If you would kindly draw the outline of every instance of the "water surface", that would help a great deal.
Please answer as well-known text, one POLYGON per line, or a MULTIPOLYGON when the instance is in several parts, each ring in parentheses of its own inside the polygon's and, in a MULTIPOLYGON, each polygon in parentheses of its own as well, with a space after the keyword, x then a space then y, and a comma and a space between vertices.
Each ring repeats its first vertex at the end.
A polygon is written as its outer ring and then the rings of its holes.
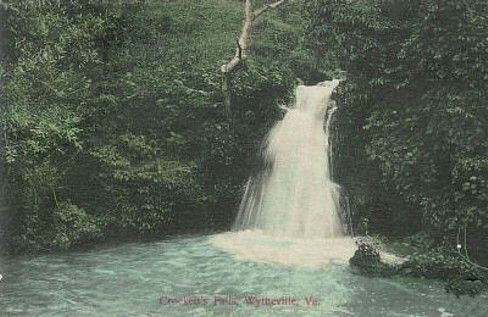
POLYGON ((487 297, 465 298, 458 299, 446 294, 440 285, 415 280, 401 279, 395 280, 367 278, 351 274, 346 265, 329 265, 319 268, 246 260, 223 251, 213 245, 214 236, 197 237, 181 237, 158 242, 125 244, 119 246, 95 250, 46 255, 35 257, 20 257, 0 260, 0 268, 3 279, 0 283, 0 316, 204 316, 442 316, 473 316, 487 316, 488 302, 487 297), (253 305, 245 303, 245 296, 267 297, 277 302, 280 298, 295 299, 297 305, 253 305), (307 305, 305 298, 316 298, 315 305, 307 305), (183 303, 184 298, 193 300, 191 306, 183 303), (236 305, 230 305, 235 299, 236 305))

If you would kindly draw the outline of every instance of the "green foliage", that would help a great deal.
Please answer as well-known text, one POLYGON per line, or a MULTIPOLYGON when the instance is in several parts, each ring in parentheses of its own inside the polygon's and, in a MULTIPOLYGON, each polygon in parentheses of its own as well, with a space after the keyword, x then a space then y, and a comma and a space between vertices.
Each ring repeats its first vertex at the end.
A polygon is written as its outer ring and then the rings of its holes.
POLYGON ((423 251, 419 253, 412 254, 407 262, 403 266, 405 270, 413 270, 411 274, 432 278, 439 278, 446 279, 455 276, 465 275, 466 278, 480 278, 477 275, 478 272, 475 267, 467 262, 464 256, 454 250, 453 251, 443 248, 438 248, 434 249, 431 249, 429 253, 423 251))
MULTIPOLYGON (((119 233, 126 232, 138 232, 142 234, 154 233, 164 229, 166 225, 172 223, 178 215, 175 211, 185 204, 197 204, 192 207, 200 207, 197 200, 202 194, 199 186, 195 179, 195 166, 189 163, 185 164, 180 162, 167 159, 156 146, 143 137, 136 137, 132 135, 121 135, 119 143, 115 146, 105 146, 92 149, 90 153, 98 162, 101 168, 97 178, 109 200, 104 203, 106 207, 105 217, 109 217, 113 230, 119 233)), ((93 209, 101 207, 92 206, 93 209)))
POLYGON ((8 171, 9 198, 12 209, 8 234, 11 251, 63 249, 103 239, 149 237, 182 231, 208 230, 228 228, 234 216, 242 185, 257 162, 255 154, 268 127, 279 116, 277 102, 290 92, 300 67, 300 59, 289 51, 285 39, 298 45, 302 40, 300 30, 301 19, 292 6, 259 22, 251 60, 233 79, 233 123, 224 116, 221 94, 220 66, 233 55, 242 20, 242 3, 235 1, 136 1, 108 4, 87 0, 53 2, 7 1, 2 7, 2 24, 8 35, 8 53, 2 64, 2 76, 6 84, 3 91, 7 106, 0 116, 8 141, 1 154, 8 171), (60 221, 60 231, 49 225, 60 221), (86 233, 77 228, 85 223, 86 233))
POLYGON ((47 246, 51 249, 66 249, 74 245, 98 239, 102 235, 99 221, 92 216, 87 214, 84 210, 77 207, 69 202, 62 202, 53 211, 51 227, 48 230, 52 238, 47 246))
POLYGON ((412 276, 440 279, 444 281, 446 291, 455 294, 456 296, 465 295, 474 296, 488 289, 488 271, 472 262, 464 255, 452 249, 448 249, 444 247, 436 247, 438 248, 423 249, 410 255, 408 261, 402 264, 400 271, 404 274, 412 276))
POLYGON ((433 1, 375 0, 353 2, 338 0, 333 1, 323 0, 304 3, 309 16, 309 43, 315 53, 324 56, 334 56, 330 63, 347 70, 347 81, 339 95, 342 104, 338 114, 341 131, 349 142, 338 150, 346 162, 339 168, 343 183, 353 192, 352 196, 381 198, 379 204, 373 200, 354 201, 353 205, 359 205, 360 214, 370 217, 373 225, 386 218, 386 227, 395 228, 395 224, 406 219, 421 219, 423 223, 413 223, 412 229, 422 229, 439 238, 467 225, 472 237, 478 237, 488 230, 488 167, 486 159, 488 154, 486 94, 487 90, 488 64, 483 56, 488 48, 488 31, 487 7, 478 2, 448 0, 433 1), (382 212, 371 211, 375 205, 384 206, 382 212))
POLYGON ((31 251, 44 251, 54 249, 66 249, 84 244, 91 241, 95 241, 102 237, 102 225, 98 219, 88 214, 82 209, 67 201, 57 204, 49 215, 43 215, 31 209, 27 215, 20 219, 19 227, 23 229, 21 233, 11 238, 15 244, 31 251))
POLYGON ((350 266, 353 271, 359 274, 371 277, 383 277, 402 276, 435 279, 443 281, 447 292, 455 294, 457 296, 465 295, 474 296, 488 290, 488 269, 480 266, 472 261, 465 255, 453 248, 449 248, 445 246, 439 246, 427 236, 423 235, 414 235, 402 240, 402 245, 387 243, 388 251, 396 253, 406 257, 406 261, 400 264, 393 265, 382 262, 379 247, 372 242, 360 240, 357 243, 358 247, 353 256, 349 261, 350 266))
POLYGON ((35 249, 64 248, 95 236, 87 232, 94 232, 91 216, 75 206, 58 205, 57 198, 68 201, 70 197, 64 194, 67 176, 76 165, 81 151, 88 146, 87 141, 93 126, 86 121, 91 118, 93 111, 93 81, 96 76, 92 71, 102 63, 105 49, 102 44, 106 35, 110 33, 119 16, 117 12, 86 4, 86 11, 81 15, 79 5, 72 3, 60 5, 48 1, 45 6, 37 5, 32 2, 8 2, 2 6, 2 26, 9 38, 6 58, 2 60, 5 84, 2 92, 5 97, 6 105, 2 112, 1 123, 6 134, 5 147, 1 154, 7 168, 11 205, 16 206, 16 212, 12 216, 14 233, 10 238, 19 249, 35 249), (56 221, 60 221, 60 227, 73 232, 59 232, 48 225, 56 221), (77 226, 86 224, 86 234, 77 226), (66 218, 61 217, 66 211, 66 218))

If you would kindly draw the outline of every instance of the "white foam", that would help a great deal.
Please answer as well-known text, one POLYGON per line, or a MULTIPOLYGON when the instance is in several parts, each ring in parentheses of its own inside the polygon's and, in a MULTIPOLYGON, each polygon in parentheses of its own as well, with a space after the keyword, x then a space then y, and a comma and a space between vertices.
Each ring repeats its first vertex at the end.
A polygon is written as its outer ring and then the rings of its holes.
POLYGON ((245 231, 231 232, 215 235, 210 238, 213 245, 223 250, 232 254, 241 260, 275 263, 293 266, 316 268, 324 267, 333 264, 345 264, 353 254, 356 248, 354 239, 350 237, 343 237, 322 239, 307 239, 280 237, 268 234, 260 230, 243 230, 245 231))

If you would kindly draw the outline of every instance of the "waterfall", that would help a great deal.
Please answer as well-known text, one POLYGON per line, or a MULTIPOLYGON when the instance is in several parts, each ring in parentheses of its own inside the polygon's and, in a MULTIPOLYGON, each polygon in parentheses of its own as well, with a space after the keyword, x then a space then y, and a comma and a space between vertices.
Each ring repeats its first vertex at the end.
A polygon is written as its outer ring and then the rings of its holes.
POLYGON ((336 107, 330 96, 340 81, 334 80, 324 82, 314 86, 298 86, 296 90, 295 104, 286 111, 285 115, 271 130, 263 143, 262 152, 264 166, 260 173, 250 178, 245 185, 237 217, 232 231, 212 236, 211 241, 215 246, 234 255, 240 259, 318 268, 335 263, 345 263, 353 255, 356 248, 354 239, 350 235, 352 231, 347 197, 341 194, 341 189, 332 179, 332 145, 330 134, 330 127, 336 107))
POLYGON ((321 83, 315 86, 297 86, 294 106, 288 109, 283 119, 277 122, 268 135, 263 147, 264 169, 260 174, 248 180, 233 229, 236 231, 250 229, 258 229, 269 235, 294 238, 333 238, 342 237, 346 233, 341 223, 340 187, 332 181, 330 123, 335 110, 335 104, 331 99, 332 92, 339 83, 339 79, 321 83))

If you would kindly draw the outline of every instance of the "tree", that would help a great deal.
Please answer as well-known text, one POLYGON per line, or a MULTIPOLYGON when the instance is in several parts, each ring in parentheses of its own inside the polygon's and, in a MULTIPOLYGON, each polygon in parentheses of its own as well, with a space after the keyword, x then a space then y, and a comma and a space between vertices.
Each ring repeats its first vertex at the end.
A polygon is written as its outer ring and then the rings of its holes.
POLYGON ((222 89, 224 97, 224 105, 227 116, 230 117, 231 111, 231 98, 230 75, 236 68, 246 60, 249 54, 251 43, 251 38, 254 21, 270 9, 274 9, 287 2, 287 0, 280 0, 270 4, 267 4, 261 8, 254 11, 253 10, 252 0, 245 0, 244 13, 244 21, 240 37, 237 41, 235 56, 227 63, 221 66, 222 78, 222 89))

